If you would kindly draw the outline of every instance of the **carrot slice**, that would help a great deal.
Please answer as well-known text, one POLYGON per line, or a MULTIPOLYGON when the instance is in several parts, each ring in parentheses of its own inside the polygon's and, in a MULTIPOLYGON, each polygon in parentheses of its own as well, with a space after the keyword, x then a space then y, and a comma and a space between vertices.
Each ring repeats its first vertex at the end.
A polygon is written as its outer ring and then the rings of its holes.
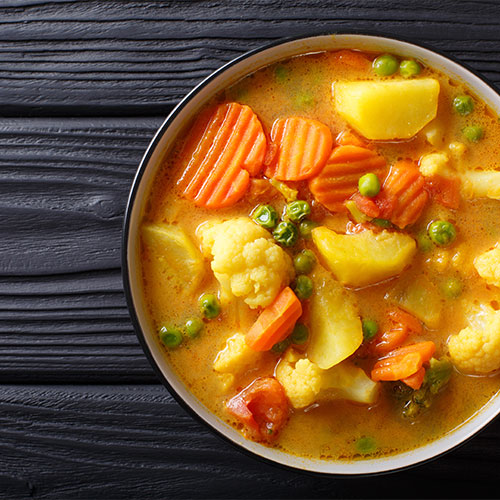
POLYGON ((424 367, 422 367, 414 374, 409 377, 401 379, 401 381, 407 385, 415 390, 417 390, 421 387, 424 380, 426 371, 424 367))
POLYGON ((409 377, 416 373, 423 365, 422 356, 419 352, 411 352, 404 355, 392 358, 387 358, 380 361, 386 361, 385 364, 376 363, 371 373, 371 377, 373 381, 394 381, 409 377))
POLYGON ((249 185, 250 175, 255 176, 260 172, 266 152, 267 142, 261 123, 249 107, 236 103, 228 103, 217 107, 210 112, 203 113, 195 123, 188 135, 189 138, 184 147, 183 156, 189 159, 186 167, 178 183, 183 195, 197 205, 208 208, 220 208, 233 205, 244 195, 249 185))
POLYGON ((409 330, 406 326, 402 325, 400 326, 389 330, 384 332, 378 337, 373 346, 372 351, 377 354, 381 355, 386 354, 400 346, 407 338, 409 334, 409 330))
POLYGON ((244 424, 245 424, 247 433, 255 439, 263 439, 267 441, 272 441, 276 437, 288 418, 289 406, 284 389, 276 379, 269 377, 257 379, 226 403, 226 410, 244 424))
POLYGON ((315 199, 332 212, 347 212, 343 203, 357 191, 359 178, 367 172, 373 172, 383 179, 386 169, 386 162, 384 158, 373 151, 364 147, 352 145, 343 145, 335 148, 332 152, 325 166, 318 175, 309 181, 309 188, 315 199))
POLYGON ((370 351, 376 354, 383 355, 389 353, 403 344, 403 343, 411 333, 422 334, 422 326, 419 320, 410 314, 399 308, 393 308, 388 313, 388 318, 393 323, 393 327, 375 338, 371 347, 370 351))
POLYGON ((301 303, 291 288, 287 287, 280 292, 271 305, 265 308, 259 316, 246 335, 245 340, 247 345, 255 351, 266 351, 270 349, 278 342, 284 339, 291 330, 302 313, 302 308, 301 303))
POLYGON ((384 183, 380 193, 374 200, 380 208, 380 217, 388 219, 402 229, 408 225, 413 224, 420 216, 428 200, 428 193, 424 188, 425 184, 425 180, 415 163, 409 160, 402 160, 395 164, 391 169, 384 183))
POLYGON ((330 130, 327 126, 316 120, 299 117, 290 117, 285 119, 279 119, 274 122, 271 132, 271 139, 278 147, 278 151, 273 160, 266 169, 265 175, 279 180, 294 181, 307 179, 317 174, 324 166, 331 151, 333 142, 330 130))
POLYGON ((455 209, 459 208, 461 198, 460 193, 460 180, 457 178, 452 179, 437 175, 426 177, 426 189, 435 200, 435 201, 448 208, 455 209))
POLYGON ((388 355, 377 362, 377 365, 383 366, 386 364, 390 364, 392 358, 400 358, 405 356, 411 353, 419 353, 422 358, 422 362, 424 363, 429 361, 433 355, 435 351, 435 345, 433 341, 424 341, 401 347, 390 352, 388 355))

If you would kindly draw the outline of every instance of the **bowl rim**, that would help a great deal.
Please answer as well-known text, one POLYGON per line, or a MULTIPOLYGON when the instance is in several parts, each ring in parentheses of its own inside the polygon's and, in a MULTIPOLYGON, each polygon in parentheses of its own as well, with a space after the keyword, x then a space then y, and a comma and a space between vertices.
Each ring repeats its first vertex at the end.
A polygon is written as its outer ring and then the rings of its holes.
MULTIPOLYGON (((464 439, 430 457, 405 465, 375 472, 346 473, 309 470, 265 457, 236 442, 206 420, 190 406, 171 384, 155 360, 147 342, 136 311, 129 274, 129 241, 132 212, 139 187, 150 160, 167 129, 192 98, 200 92, 207 85, 228 69, 250 57, 259 53, 286 43, 306 39, 327 36, 344 35, 376 37, 380 39, 406 43, 427 50, 464 68, 480 80, 500 97, 500 91, 495 84, 471 67, 454 56, 413 38, 384 33, 380 31, 349 28, 337 28, 333 30, 310 30, 294 36, 280 38, 250 50, 231 60, 212 72, 188 92, 171 111, 157 130, 150 142, 140 162, 132 182, 126 205, 122 229, 121 248, 121 272, 127 306, 133 327, 140 344, 155 374, 176 401, 191 417, 200 422, 214 434, 240 452, 252 458, 274 467, 307 475, 337 478, 356 478, 373 477, 405 471, 431 462, 461 447, 482 432, 499 417, 499 411, 464 439)), ((469 418, 475 418, 476 413, 469 418)))

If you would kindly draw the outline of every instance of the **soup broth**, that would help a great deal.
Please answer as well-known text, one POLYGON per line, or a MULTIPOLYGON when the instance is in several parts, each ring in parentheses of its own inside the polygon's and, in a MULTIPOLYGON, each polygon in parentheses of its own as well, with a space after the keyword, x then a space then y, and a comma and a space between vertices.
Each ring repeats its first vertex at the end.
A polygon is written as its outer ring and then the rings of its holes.
MULTIPOLYGON (((299 456, 326 459, 347 460, 401 453, 443 436, 473 416, 499 389, 500 356, 483 369, 480 340, 476 343, 475 360, 467 358, 467 339, 450 351, 449 340, 468 328, 473 336, 484 328, 483 343, 495 343, 500 331, 493 320, 479 324, 474 315, 496 317, 500 296, 493 269, 491 278, 478 264, 478 257, 494 248, 500 238, 500 195, 481 188, 477 179, 467 177, 470 171, 492 172, 491 182, 500 184, 495 171, 500 153, 500 124, 497 116, 468 89, 439 72, 419 64, 420 72, 406 78, 398 71, 391 75, 378 75, 374 62, 381 54, 341 51, 301 55, 258 70, 215 96, 176 139, 150 189, 142 226, 157 229, 143 234, 141 256, 144 293, 152 323, 158 331, 158 343, 166 342, 163 350, 182 381, 208 409, 250 438, 299 456), (305 217, 317 224, 312 237, 299 237, 296 243, 287 247, 269 230, 268 245, 277 245, 287 256, 289 275, 273 278, 279 289, 270 302, 252 307, 244 300, 255 291, 238 295, 213 274, 216 257, 204 245, 205 228, 244 217, 257 226, 255 211, 259 205, 272 205, 278 217, 290 224, 286 189, 297 190, 297 199, 306 201, 312 212, 305 217), (252 177, 243 195, 236 202, 217 208, 203 206, 187 194, 182 179, 202 146, 192 147, 200 117, 227 103, 238 103, 252 110, 262 127, 266 143, 265 165, 252 177), (329 153, 343 147, 356 147, 386 160, 378 194, 367 196, 357 184, 345 197, 339 209, 328 209, 312 191, 313 180, 328 168, 321 164, 318 173, 301 180, 269 180, 279 169, 276 158, 284 154, 285 141, 278 142, 272 132, 275 121, 292 117, 313 120, 326 126, 333 136, 329 153), (438 82, 437 114, 408 138, 373 139, 362 134, 363 127, 345 112, 339 112, 339 82, 383 83, 389 82, 438 82), (291 341, 290 328, 272 349, 254 350, 236 369, 216 370, 213 365, 236 333, 247 337, 273 300, 288 285, 300 299, 299 273, 308 275, 314 288, 310 298, 302 298, 300 323, 306 324, 308 339, 302 343, 291 341), (411 254, 397 271, 365 284, 366 276, 344 277, 349 265, 337 268, 318 242, 322 234, 354 238, 365 233, 374 237, 385 233, 410 237, 411 254), (312 354, 317 296, 330 287, 341 287, 356 311, 355 318, 344 318, 360 334, 365 330, 361 344, 332 366, 324 367, 323 352, 312 354), (321 390, 304 405, 300 405, 278 369, 292 355, 291 370, 300 366, 296 358, 310 361, 319 378, 340 364, 362 369, 367 379, 373 379, 375 396, 364 402, 342 397, 342 387, 329 392, 321 390), (411 163, 417 177, 406 189, 415 189, 420 181, 425 202, 410 224, 398 223, 397 209, 382 204, 384 190, 390 192, 389 175, 411 163), (264 397, 251 401, 240 394, 256 380, 273 380, 282 385, 285 396, 284 422, 270 424, 254 401, 269 401, 264 397), (392 370, 397 349, 427 342, 434 343, 432 358, 415 356, 419 368, 405 377, 377 373, 377 363, 388 359, 392 370), (206 318, 200 311, 199 297, 206 292, 215 295, 221 310, 215 318, 206 318), (312 272, 293 271, 292 260, 305 249, 313 252, 316 263, 312 272), (455 234, 447 244, 436 243, 430 224, 437 221, 451 224, 455 234), (256 416, 258 429, 227 406, 240 395, 239 403, 256 416), (448 364, 450 372, 435 386, 429 378, 436 360, 448 364), (466 96, 474 109, 464 114, 455 98, 466 96), (411 315, 418 327, 395 321, 392 315, 411 315), (378 331, 370 340, 368 319, 375 323, 378 331), (162 233, 162 227, 181 229, 182 233, 162 233), (384 333, 390 340, 388 349, 384 348, 384 333), (351 198, 357 207, 344 208, 351 198), (394 341, 395 332, 403 333, 399 342, 394 341), (267 426, 268 435, 262 434, 262 425, 267 426), (380 210, 382 215, 373 216, 372 210, 380 210), (429 163, 432 175, 424 170, 429 163)), ((334 337, 344 327, 340 324, 324 333, 332 337, 323 349, 340 344, 334 337)), ((305 373, 294 382, 313 385, 305 373)), ((340 315, 349 316, 349 307, 337 307, 340 315)), ((358 274, 371 272, 360 264, 358 274)), ((398 195, 401 205, 407 192, 398 195)), ((386 266, 394 266, 390 254, 386 266)), ((495 259, 488 269, 500 264, 495 259)))

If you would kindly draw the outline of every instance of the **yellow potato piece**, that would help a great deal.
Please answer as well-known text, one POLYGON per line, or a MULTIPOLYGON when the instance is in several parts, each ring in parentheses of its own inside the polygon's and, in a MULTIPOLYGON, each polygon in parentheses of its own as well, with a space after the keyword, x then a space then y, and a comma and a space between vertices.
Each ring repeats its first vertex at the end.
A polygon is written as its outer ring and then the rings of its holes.
POLYGON ((175 225, 163 224, 149 224, 142 226, 142 235, 143 241, 150 253, 158 272, 164 275, 166 279, 173 279, 183 290, 192 291, 196 289, 202 280, 204 273, 204 267, 203 256, 187 235, 183 229, 175 225))
POLYGON ((328 369, 336 365, 355 352, 362 342, 363 338, 361 322, 353 294, 347 290, 326 271, 318 265, 312 277, 316 289, 310 301, 310 324, 311 338, 307 350, 308 359, 315 363, 322 369, 328 369))
POLYGON ((401 280, 385 295, 385 299, 395 303, 418 318, 430 329, 437 329, 440 324, 443 300, 435 285, 423 276, 415 278, 406 278, 401 280))
POLYGON ((410 262, 416 252, 416 241, 408 235, 401 233, 384 231, 377 233, 368 230, 357 234, 339 234, 325 227, 321 226, 312 230, 312 238, 328 268, 342 284, 357 287, 361 287, 376 283, 401 273, 410 262))
POLYGON ((333 89, 335 110, 353 127, 367 139, 378 140, 407 139, 413 136, 432 120, 436 117, 438 104, 439 83, 436 79, 428 78, 409 80, 365 81, 335 82, 333 89))

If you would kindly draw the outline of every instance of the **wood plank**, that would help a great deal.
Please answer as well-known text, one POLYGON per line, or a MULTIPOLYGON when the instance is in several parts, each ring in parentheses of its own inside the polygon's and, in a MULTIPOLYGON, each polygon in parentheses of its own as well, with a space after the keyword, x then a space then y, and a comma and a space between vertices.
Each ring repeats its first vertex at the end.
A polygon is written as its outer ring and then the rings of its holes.
POLYGON ((3 119, 0 125, 0 184, 2 220, 0 227, 0 374, 0 382, 61 381, 80 383, 98 381, 155 383, 156 379, 141 350, 130 322, 122 289, 120 265, 121 226, 130 184, 146 147, 163 118, 107 119, 77 119, 3 119))
POLYGON ((126 115, 165 115, 178 100, 213 70, 244 52, 281 37, 305 33, 343 29, 373 30, 430 43, 468 63, 496 83, 500 83, 500 34, 497 23, 500 13, 500 5, 497 1, 447 0, 421 0, 418 11, 406 0, 347 0, 335 3, 335 8, 319 0, 291 0, 284 9, 280 2, 246 0, 231 2, 135 1, 115 0, 104 3, 98 0, 55 2, 20 0, 4 2, 0 8, 0 105, 3 116, 126 115))
POLYGON ((497 470, 500 465, 500 455, 496 444, 500 438, 500 423, 496 422, 463 447, 431 463, 394 475, 367 478, 341 479, 308 475, 264 464, 243 454, 211 433, 177 405, 163 388, 158 386, 96 386, 86 387, 64 386, 2 386, 0 396, 0 488, 3 498, 23 498, 30 495, 40 499, 55 498, 263 498, 485 498, 496 495, 497 470))

